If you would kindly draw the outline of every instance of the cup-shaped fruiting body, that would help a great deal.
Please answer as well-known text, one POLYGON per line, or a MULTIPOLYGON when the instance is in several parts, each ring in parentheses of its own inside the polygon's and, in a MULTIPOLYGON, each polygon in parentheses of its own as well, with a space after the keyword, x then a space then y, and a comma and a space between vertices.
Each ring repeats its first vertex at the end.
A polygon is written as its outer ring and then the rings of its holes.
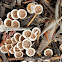
POLYGON ((7 50, 10 50, 12 48, 11 44, 6 44, 5 46, 7 50))
POLYGON ((38 4, 36 5, 35 6, 35 13, 40 14, 43 12, 43 6, 39 4, 38 4))
POLYGON ((31 35, 31 30, 27 30, 23 31, 22 35, 23 35, 24 38, 29 38, 31 35))
POLYGON ((0 51, 3 53, 7 53, 7 49, 6 49, 5 45, 3 45, 0 47, 0 51))
POLYGON ((17 43, 18 42, 12 42, 11 46, 14 47, 17 43))
POLYGON ((28 13, 32 14, 35 13, 35 4, 34 3, 30 3, 27 5, 27 9, 28 13))
POLYGON ((62 53, 62 43, 59 48, 62 53))
POLYGON ((32 44, 32 42, 28 39, 24 39, 22 43, 22 47, 25 49, 31 48, 32 44))
POLYGON ((13 26, 11 27, 18 28, 20 27, 20 22, 17 20, 13 20, 11 25, 13 26))
POLYGON ((21 51, 19 52, 15 52, 14 55, 16 58, 20 58, 23 57, 23 52, 21 51))
POLYGON ((32 30, 32 32, 36 34, 37 35, 38 35, 42 32, 41 31, 38 27, 34 27, 32 30))
POLYGON ((31 35, 29 39, 32 41, 35 41, 37 38, 36 34, 32 33, 31 34, 31 35))
POLYGON ((4 25, 7 27, 11 27, 12 20, 8 18, 4 20, 4 25))
POLYGON ((11 13, 10 11, 7 15, 7 19, 8 18, 12 20, 14 19, 11 17, 11 13))
POLYGON ((12 42, 16 42, 14 39, 14 37, 12 37, 11 40, 12 42))
POLYGON ((14 54, 13 48, 12 48, 8 51, 12 54, 14 54))
POLYGON ((30 57, 35 55, 35 49, 34 48, 30 48, 26 50, 26 54, 30 57))
POLYGON ((19 50, 23 50, 22 43, 20 42, 17 43, 17 48, 19 48, 19 50))
POLYGON ((21 42, 25 39, 22 34, 21 36, 20 34, 19 41, 21 42))
POLYGON ((6 44, 12 44, 12 43, 11 39, 7 39, 5 43, 6 44))
POLYGON ((13 49, 14 52, 20 52, 19 47, 18 49, 16 44, 13 49))
POLYGON ((19 33, 15 33, 14 36, 14 40, 17 42, 19 42, 19 38, 21 34, 19 33))
POLYGON ((47 49, 44 51, 44 55, 47 56, 52 56, 53 54, 53 53, 52 49, 47 49))
POLYGON ((18 18, 22 19, 26 18, 27 14, 26 10, 23 9, 19 9, 17 13, 18 18))
POLYGON ((17 12, 18 10, 17 9, 13 9, 11 12, 11 17, 14 19, 18 19, 17 12))
POLYGON ((3 25, 3 22, 1 18, 0 19, 0 25, 3 25))

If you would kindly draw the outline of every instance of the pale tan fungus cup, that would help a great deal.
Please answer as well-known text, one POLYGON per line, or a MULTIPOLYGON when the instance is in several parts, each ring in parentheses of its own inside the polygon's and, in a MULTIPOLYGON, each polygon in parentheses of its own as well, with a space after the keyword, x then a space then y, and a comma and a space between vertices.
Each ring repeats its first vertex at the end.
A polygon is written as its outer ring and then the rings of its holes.
POLYGON ((29 48, 31 48, 32 44, 32 42, 28 39, 24 39, 22 43, 22 47, 27 50, 29 48))
POLYGON ((18 18, 23 19, 27 17, 27 13, 26 10, 22 9, 19 9, 17 13, 18 18))
POLYGON ((0 47, 0 51, 3 53, 7 53, 7 49, 6 49, 5 45, 3 45, 0 47))
POLYGON ((11 12, 11 17, 14 19, 18 19, 17 12, 18 10, 17 9, 13 9, 11 12))
POLYGON ((23 57, 23 52, 21 51, 19 52, 15 52, 14 54, 15 58, 19 58, 23 57))
POLYGON ((15 33, 14 36, 14 40, 17 42, 19 42, 19 38, 21 34, 19 33, 15 33))
POLYGON ((4 20, 4 23, 5 27, 11 27, 12 20, 8 18, 4 20))
POLYGON ((12 27, 15 28, 19 28, 20 26, 20 22, 17 20, 13 20, 12 23, 12 27))
POLYGON ((35 49, 34 48, 30 48, 26 50, 26 54, 30 57, 34 56, 35 54, 35 49))
POLYGON ((30 3, 27 5, 27 9, 28 13, 32 14, 35 13, 35 4, 34 3, 30 3))
POLYGON ((52 49, 47 49, 44 51, 44 55, 47 56, 52 56, 53 54, 53 53, 52 49))
POLYGON ((31 30, 24 30, 22 34, 24 38, 29 38, 31 35, 31 30))

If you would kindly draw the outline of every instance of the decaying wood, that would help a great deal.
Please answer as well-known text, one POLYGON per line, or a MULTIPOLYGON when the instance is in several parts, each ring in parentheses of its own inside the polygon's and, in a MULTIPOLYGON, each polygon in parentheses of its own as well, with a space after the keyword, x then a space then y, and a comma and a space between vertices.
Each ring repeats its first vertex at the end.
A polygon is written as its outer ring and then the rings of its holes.
POLYGON ((8 61, 5 54, 4 54, 0 52, 0 55, 2 58, 3 59, 2 62, 8 62, 8 61))
POLYGON ((11 9, 15 6, 16 3, 16 0, 12 0, 10 1, 10 0, 4 0, 4 1, 3 0, 1 5, 3 5, 4 7, 11 9), (4 2, 4 3, 3 2, 4 2))
POLYGON ((62 32, 61 28, 55 35, 54 38, 58 37, 56 36, 59 35, 61 32, 62 34, 62 32))
POLYGON ((1 6, 1 12, 0 16, 3 17, 5 13, 5 7, 3 6, 1 6), (2 10, 3 10, 3 11, 2 12, 2 10))
POLYGON ((53 41, 52 40, 52 44, 55 55, 56 53, 59 57, 60 56, 60 52, 59 48, 58 48, 56 43, 53 41))
POLYGON ((47 6, 52 12, 53 13, 54 13, 54 9, 44 0, 40 1, 47 6))
MULTIPOLYGON (((40 15, 36 16, 37 14, 33 17, 34 14, 30 14, 32 15, 28 14, 27 18, 26 18, 22 20, 18 20, 21 21, 21 26, 24 26, 19 28, 13 28, 9 27, 11 28, 8 27, 0 26, 0 32, 9 31, 21 31, 29 29, 32 29, 29 27, 28 27, 29 25, 33 28, 35 26, 34 25, 38 27, 39 25, 39 29, 41 24, 43 24, 41 25, 46 24, 44 25, 45 29, 44 27, 43 30, 40 35, 39 35, 37 39, 37 43, 39 47, 38 46, 38 50, 36 52, 37 54, 41 54, 43 50, 44 52, 45 48, 47 48, 50 43, 54 44, 53 45, 52 49, 53 49, 55 54, 57 54, 57 57, 52 57, 52 56, 50 57, 46 56, 48 57, 43 56, 45 57, 41 56, 37 55, 38 56, 36 57, 35 58, 36 55, 35 53, 35 56, 31 57, 27 57, 17 58, 12 57, 14 58, 6 58, 5 54, 3 54, 0 52, 2 54, 0 54, 2 57, 4 61, 4 62, 8 62, 8 60, 11 61, 17 60, 15 61, 20 60, 30 61, 31 60, 36 62, 38 62, 34 60, 39 60, 40 59, 44 60, 48 58, 50 60, 54 60, 59 59, 57 60, 61 59, 62 55, 60 58, 60 53, 59 49, 55 43, 54 40, 59 41, 59 45, 60 44, 62 43, 62 36, 58 34, 62 33, 62 23, 61 25, 62 22, 61 21, 62 17, 60 13, 61 13, 61 10, 59 10, 61 6, 62 8, 62 0, 57 0, 57 2, 55 8, 53 8, 50 4, 52 3, 50 3, 46 0, 39 0, 41 2, 37 2, 43 5, 44 9, 45 10, 45 9, 48 11, 45 11, 44 10, 42 14, 40 15), (48 17, 44 16, 45 15, 42 16, 43 13, 44 15, 44 12, 45 12, 46 15, 48 13, 49 14, 48 17), (39 39, 41 35, 41 39, 42 39, 39 46, 39 40, 39 39), (58 31, 57 33, 56 31, 58 27, 58 23, 60 27, 58 31), (22 28, 24 27, 27 26, 28 28, 22 28), (55 17, 52 16, 56 15, 55 16, 55 17), (32 27, 31 25, 32 25, 34 26, 32 27), (32 23, 32 21, 34 22, 32 23), (33 20, 34 20, 36 21, 34 21, 33 20), (44 34, 46 35, 43 35, 44 34), (42 58, 39 58, 40 57, 42 58)), ((27 0, 29 1, 25 0, 25 2, 21 2, 22 0, 13 0, 15 1, 11 0, 9 1, 12 2, 10 5, 5 4, 9 2, 4 3, 2 7, 1 5, 3 4, 0 4, 1 8, 0 10, 1 10, 0 14, 1 13, 0 17, 3 17, 5 13, 5 7, 8 8, 12 9, 15 5, 20 7, 21 8, 25 9, 25 10, 27 9, 23 6, 29 3, 30 2, 35 1, 33 0, 27 0), (23 5, 20 4, 23 3, 23 5), (4 11, 2 11, 3 8, 4 11), (15 2, 17 1, 17 3, 15 2)), ((7 33, 7 36, 4 32, 4 36, 5 34, 3 41, 0 45, 0 46, 4 44, 4 41, 5 43, 7 38, 12 38, 10 37, 14 34, 12 32, 8 35, 7 33)), ((33 46, 34 44, 36 42, 33 42, 33 46)), ((9 52, 8 49, 7 52, 9 52)), ((39 1, 37 0, 35 0, 37 1, 39 1)))
POLYGON ((17 0, 17 4, 21 5, 21 0, 17 0))
POLYGON ((48 42, 45 37, 44 35, 43 39, 41 41, 41 42, 37 51, 37 54, 41 53, 51 42, 52 41, 52 37, 58 27, 56 24, 54 27, 53 27, 48 31, 47 32, 48 37, 50 41, 48 42))
POLYGON ((56 21, 55 20, 52 22, 46 27, 45 27, 40 36, 46 32, 48 30, 54 26, 60 21, 61 21, 62 17, 56 21))

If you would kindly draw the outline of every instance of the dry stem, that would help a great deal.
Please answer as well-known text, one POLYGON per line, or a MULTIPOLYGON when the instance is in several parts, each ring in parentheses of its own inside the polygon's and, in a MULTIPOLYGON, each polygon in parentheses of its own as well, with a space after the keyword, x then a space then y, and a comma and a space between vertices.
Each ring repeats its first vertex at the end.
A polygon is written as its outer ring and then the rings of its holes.
POLYGON ((28 24, 27 27, 30 25, 37 15, 37 12, 28 24))

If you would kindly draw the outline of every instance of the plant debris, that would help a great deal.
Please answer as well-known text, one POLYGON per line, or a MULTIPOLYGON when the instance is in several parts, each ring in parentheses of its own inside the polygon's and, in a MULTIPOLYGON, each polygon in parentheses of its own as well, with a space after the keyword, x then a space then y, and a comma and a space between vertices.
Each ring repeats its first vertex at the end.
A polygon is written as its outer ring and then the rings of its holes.
POLYGON ((1 0, 0 3, 0 52, 1 50, 0 55, 0 62, 6 62, 10 61, 15 62, 13 61, 18 62, 44 62, 48 61, 49 62, 61 62, 62 60, 62 51, 61 47, 62 43, 62 0, 1 0), (4 53, 6 54, 3 54, 4 53))

